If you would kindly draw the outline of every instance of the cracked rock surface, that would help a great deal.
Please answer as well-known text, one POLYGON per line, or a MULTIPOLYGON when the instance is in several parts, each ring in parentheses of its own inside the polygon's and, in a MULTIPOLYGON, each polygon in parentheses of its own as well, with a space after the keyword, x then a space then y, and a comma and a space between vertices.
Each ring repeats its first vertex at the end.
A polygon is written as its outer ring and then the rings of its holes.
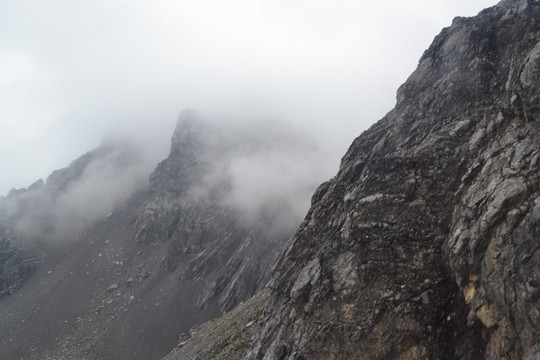
POLYGON ((214 355, 221 359, 471 359, 540 359, 540 90, 540 2, 535 0, 506 0, 472 18, 456 18, 451 26, 444 29, 421 58, 417 69, 398 90, 396 107, 354 141, 343 158, 338 174, 316 190, 306 219, 288 243, 276 267, 265 312, 256 324, 250 345, 239 355, 214 355))
POLYGON ((422 57, 417 69, 399 90, 396 107, 384 118, 356 139, 343 159, 337 176, 319 188, 304 222, 288 244, 278 264, 268 305, 253 347, 247 352, 250 359, 540 359, 540 125, 540 1, 504 1, 472 18, 456 18, 451 26, 443 30, 422 57))

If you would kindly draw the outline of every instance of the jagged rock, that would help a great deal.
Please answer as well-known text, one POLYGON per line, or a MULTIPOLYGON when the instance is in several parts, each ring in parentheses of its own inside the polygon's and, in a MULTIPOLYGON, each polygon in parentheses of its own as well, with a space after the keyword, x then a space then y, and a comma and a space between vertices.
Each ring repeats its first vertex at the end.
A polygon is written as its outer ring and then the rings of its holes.
MULTIPOLYGON (((277 264, 266 309, 251 335, 249 346, 226 354, 216 351, 210 354, 214 359, 490 359, 538 359, 540 355, 540 170, 539 158, 540 130, 538 101, 540 93, 540 2, 536 0, 506 0, 472 18, 456 18, 451 26, 442 31, 422 57, 416 70, 398 91, 396 108, 355 140, 342 160, 338 174, 315 192, 307 217, 290 241, 277 264)), ((184 353, 180 350, 166 359, 180 359, 184 353)))
POLYGON ((538 288, 540 212, 539 125, 540 4, 536 1, 506 1, 471 18, 456 18, 451 27, 444 29, 421 59, 418 68, 399 90, 396 108, 354 141, 342 162, 338 175, 318 191, 305 221, 290 242, 278 264, 269 303, 254 346, 249 352, 249 359, 331 359, 335 358, 390 359, 533 359, 539 357, 540 292, 538 288))
POLYGON ((188 264, 181 277, 185 279, 205 278, 204 291, 197 303, 203 308, 212 299, 218 299, 221 310, 226 311, 253 294, 268 282, 270 267, 275 263, 281 246, 294 229, 282 226, 277 232, 272 225, 272 220, 282 209, 277 205, 265 214, 265 218, 248 216, 231 200, 232 182, 226 170, 230 161, 242 147, 249 146, 256 148, 258 139, 239 137, 234 128, 217 129, 207 124, 194 111, 186 110, 181 114, 175 131, 173 135, 169 157, 160 163, 150 177, 148 194, 143 210, 137 219, 135 237, 140 244, 160 242, 169 242, 170 246, 165 259, 165 267, 171 272, 181 264, 188 264))
POLYGON ((17 247, 17 241, 16 236, 12 230, 5 225, 0 225, 0 298, 6 295, 10 295, 20 288, 25 281, 35 272, 41 261, 40 257, 32 254, 32 252, 17 247))

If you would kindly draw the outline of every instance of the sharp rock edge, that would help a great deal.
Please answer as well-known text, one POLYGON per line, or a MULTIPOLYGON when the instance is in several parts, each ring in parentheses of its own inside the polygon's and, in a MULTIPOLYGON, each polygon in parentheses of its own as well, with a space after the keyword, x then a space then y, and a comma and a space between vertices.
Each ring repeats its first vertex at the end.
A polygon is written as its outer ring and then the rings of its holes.
MULTIPOLYGON (((354 141, 343 158, 338 174, 315 191, 308 215, 288 244, 276 267, 264 312, 253 326, 244 325, 226 338, 206 338, 199 342, 200 356, 195 352, 191 359, 404 359, 540 359, 540 2, 536 0, 505 0, 471 18, 456 18, 451 26, 442 31, 423 55, 416 70, 398 90, 396 107, 354 141)), ((185 359, 182 347, 169 355, 168 360, 185 359)))

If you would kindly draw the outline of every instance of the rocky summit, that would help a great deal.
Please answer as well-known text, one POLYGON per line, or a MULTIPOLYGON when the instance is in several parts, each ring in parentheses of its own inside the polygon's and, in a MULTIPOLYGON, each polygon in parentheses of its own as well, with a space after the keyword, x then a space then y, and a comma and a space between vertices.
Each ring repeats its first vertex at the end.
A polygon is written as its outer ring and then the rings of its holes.
POLYGON ((238 323, 225 318, 236 331, 225 336, 213 334, 177 349, 167 359, 449 359, 540 359, 540 0, 505 0, 471 18, 456 18, 450 27, 444 29, 421 58, 417 69, 399 89, 395 108, 355 140, 343 158, 337 175, 317 189, 312 198, 312 205, 303 223, 287 244, 275 270, 264 312, 256 317, 261 301, 254 301, 251 312, 241 308, 238 323), (258 319, 252 324, 243 318, 258 319), (201 356, 192 350, 198 345, 201 356))

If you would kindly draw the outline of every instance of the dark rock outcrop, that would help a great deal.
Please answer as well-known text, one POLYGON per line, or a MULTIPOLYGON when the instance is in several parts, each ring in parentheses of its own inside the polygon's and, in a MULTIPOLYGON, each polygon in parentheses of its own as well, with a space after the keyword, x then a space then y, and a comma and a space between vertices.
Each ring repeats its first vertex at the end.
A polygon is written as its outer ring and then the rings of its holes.
MULTIPOLYGON (((506 0, 472 18, 456 18, 451 26, 442 31, 422 57, 417 69, 398 91, 396 108, 355 140, 344 157, 337 175, 317 189, 305 220, 287 245, 277 265, 266 310, 253 331, 251 347, 238 354, 233 343, 211 356, 222 359, 524 359, 540 359, 540 212, 540 2, 536 0, 506 0)), ((183 357, 180 348, 173 359, 183 357)))
POLYGON ((540 355, 540 242, 540 128, 538 102, 540 91, 540 2, 523 1, 505 1, 473 18, 457 18, 451 27, 444 29, 421 59, 418 68, 398 91, 397 105, 387 116, 355 140, 344 157, 337 177, 319 187, 305 221, 289 243, 278 265, 272 292, 256 346, 249 351, 249 358, 263 359, 537 359, 540 355))

